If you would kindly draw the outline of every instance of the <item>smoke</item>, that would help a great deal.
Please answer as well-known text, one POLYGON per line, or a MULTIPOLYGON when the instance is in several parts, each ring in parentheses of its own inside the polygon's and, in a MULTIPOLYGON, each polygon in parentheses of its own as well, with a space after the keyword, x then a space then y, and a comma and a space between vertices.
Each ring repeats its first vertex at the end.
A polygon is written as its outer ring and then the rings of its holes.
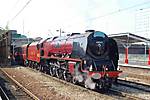
POLYGON ((86 88, 95 89, 96 83, 93 82, 91 78, 87 78, 85 81, 85 86, 86 88))

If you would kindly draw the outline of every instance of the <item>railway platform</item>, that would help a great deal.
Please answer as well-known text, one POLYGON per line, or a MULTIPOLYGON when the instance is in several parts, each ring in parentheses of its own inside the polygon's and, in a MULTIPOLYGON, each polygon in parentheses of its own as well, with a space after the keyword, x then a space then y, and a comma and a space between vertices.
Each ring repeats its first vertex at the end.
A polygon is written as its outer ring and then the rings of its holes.
POLYGON ((137 68, 146 69, 150 69, 150 66, 149 65, 145 66, 147 65, 141 65, 129 64, 123 64, 122 63, 118 64, 119 66, 124 67, 126 67, 137 68))
POLYGON ((123 77, 120 77, 121 79, 133 82, 145 84, 150 86, 150 66, 149 65, 145 66, 143 65, 129 64, 121 64, 120 62, 119 67, 121 71, 122 69, 123 73, 123 77))

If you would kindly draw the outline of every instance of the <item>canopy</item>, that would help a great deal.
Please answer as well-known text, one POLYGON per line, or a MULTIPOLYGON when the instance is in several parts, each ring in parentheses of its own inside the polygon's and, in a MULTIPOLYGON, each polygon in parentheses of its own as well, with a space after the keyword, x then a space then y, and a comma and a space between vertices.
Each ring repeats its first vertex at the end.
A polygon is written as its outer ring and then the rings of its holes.
POLYGON ((122 44, 125 48, 125 63, 128 64, 128 49, 131 45, 131 44, 143 42, 147 44, 148 44, 149 50, 148 65, 150 65, 150 39, 139 36, 131 33, 126 32, 128 33, 122 33, 107 35, 110 37, 111 37, 117 41, 117 43, 118 43, 122 44))
POLYGON ((139 42, 143 42, 150 43, 150 39, 145 38, 131 33, 119 33, 117 34, 112 34, 107 36, 114 38, 112 39, 115 39, 119 44, 119 42, 122 43, 130 43, 130 44, 139 42))

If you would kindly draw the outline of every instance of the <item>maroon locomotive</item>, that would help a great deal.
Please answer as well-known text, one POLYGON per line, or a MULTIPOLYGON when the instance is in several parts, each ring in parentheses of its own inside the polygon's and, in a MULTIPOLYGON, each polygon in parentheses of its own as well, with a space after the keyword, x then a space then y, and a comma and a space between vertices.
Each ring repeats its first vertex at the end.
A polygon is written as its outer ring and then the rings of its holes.
POLYGON ((118 48, 115 40, 114 40, 110 38, 104 33, 99 31, 89 30, 83 34, 77 33, 73 33, 70 35, 62 37, 58 37, 48 38, 46 40, 42 40, 38 42, 33 42, 27 45, 22 46, 23 50, 22 52, 24 63, 27 67, 28 66, 44 71, 48 72, 51 76, 55 76, 64 80, 73 82, 74 84, 79 83, 84 84, 86 88, 94 89, 98 88, 99 89, 107 89, 111 87, 111 86, 118 77, 120 75, 121 71, 118 70, 118 48))

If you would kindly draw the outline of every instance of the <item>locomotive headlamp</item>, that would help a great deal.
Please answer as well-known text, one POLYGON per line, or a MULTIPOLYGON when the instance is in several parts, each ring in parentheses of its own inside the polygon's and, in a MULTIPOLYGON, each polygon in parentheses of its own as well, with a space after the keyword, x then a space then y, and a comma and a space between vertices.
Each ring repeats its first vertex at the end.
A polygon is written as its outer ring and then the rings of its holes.
POLYGON ((105 70, 108 71, 108 68, 106 66, 105 70))
POLYGON ((107 72, 106 76, 108 77, 109 75, 107 72))
POLYGON ((93 73, 92 76, 93 79, 100 79, 101 78, 101 74, 97 73, 93 73))

